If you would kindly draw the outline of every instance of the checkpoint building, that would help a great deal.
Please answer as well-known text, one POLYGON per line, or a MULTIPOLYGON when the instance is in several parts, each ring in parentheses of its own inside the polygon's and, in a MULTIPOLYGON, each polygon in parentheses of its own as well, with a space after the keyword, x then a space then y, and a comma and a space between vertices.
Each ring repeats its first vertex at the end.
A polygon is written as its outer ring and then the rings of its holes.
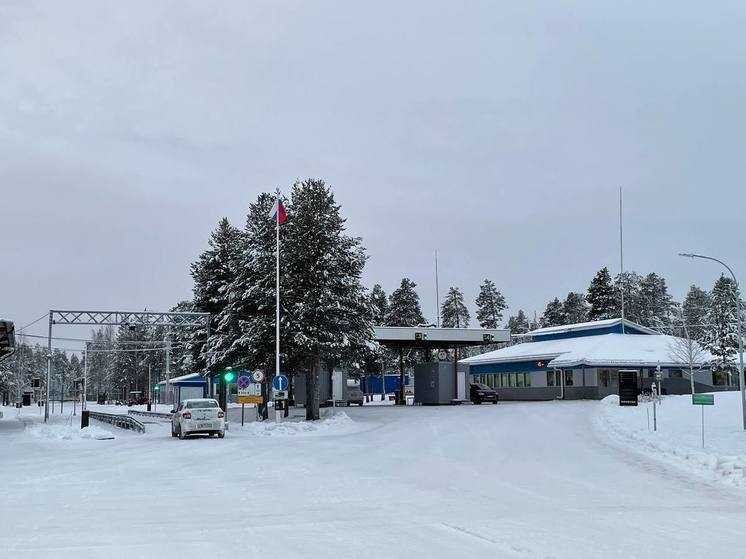
MULTIPOLYGON (((637 370, 638 384, 643 390, 649 389, 654 381, 657 366, 661 367, 661 393, 674 394, 688 394, 691 390, 687 364, 677 357, 675 349, 682 339, 663 334, 630 321, 619 318, 538 329, 518 337, 518 343, 493 351, 463 359, 458 364, 467 371, 472 382, 480 382, 495 389, 501 399, 508 400, 595 399, 618 393, 618 370, 637 370)), ((699 361, 695 366, 695 392, 701 392, 733 389, 736 380, 723 373, 713 373, 708 365, 714 358, 704 350, 696 357, 699 361)))

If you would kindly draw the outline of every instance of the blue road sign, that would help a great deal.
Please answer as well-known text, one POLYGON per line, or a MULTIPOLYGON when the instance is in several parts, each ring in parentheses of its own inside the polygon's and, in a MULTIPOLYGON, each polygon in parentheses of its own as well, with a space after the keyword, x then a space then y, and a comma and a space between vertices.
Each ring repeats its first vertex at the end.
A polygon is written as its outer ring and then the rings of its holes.
POLYGON ((288 389, 288 383, 289 385, 288 377, 282 374, 281 374, 274 377, 272 384, 274 390, 279 391, 283 391, 288 389))

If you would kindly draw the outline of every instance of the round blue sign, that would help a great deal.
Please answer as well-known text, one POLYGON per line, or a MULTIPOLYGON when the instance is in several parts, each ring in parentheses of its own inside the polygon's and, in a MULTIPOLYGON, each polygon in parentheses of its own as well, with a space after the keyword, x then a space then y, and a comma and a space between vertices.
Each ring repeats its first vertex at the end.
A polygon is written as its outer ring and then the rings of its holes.
POLYGON ((281 374, 274 377, 272 383, 273 389, 277 391, 283 391, 287 390, 289 382, 287 376, 281 374))

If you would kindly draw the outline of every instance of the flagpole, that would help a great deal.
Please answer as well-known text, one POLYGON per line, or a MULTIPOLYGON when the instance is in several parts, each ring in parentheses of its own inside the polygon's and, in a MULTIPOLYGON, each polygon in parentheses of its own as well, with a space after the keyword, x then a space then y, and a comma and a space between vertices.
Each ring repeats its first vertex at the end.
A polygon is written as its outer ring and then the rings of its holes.
MULTIPOLYGON (((279 235, 280 217, 279 201, 280 193, 278 188, 276 192, 277 199, 276 203, 277 207, 276 218, 276 357, 275 362, 276 368, 275 375, 280 375, 280 239, 279 235)), ((278 412, 275 408, 275 415, 276 421, 280 422, 280 417, 278 412)))

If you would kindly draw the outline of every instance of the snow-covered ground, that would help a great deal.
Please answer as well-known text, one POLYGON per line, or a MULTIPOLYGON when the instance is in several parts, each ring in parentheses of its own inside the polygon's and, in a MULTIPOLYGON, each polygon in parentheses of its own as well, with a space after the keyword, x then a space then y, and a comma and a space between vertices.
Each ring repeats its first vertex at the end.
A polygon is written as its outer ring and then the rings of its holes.
POLYGON ((598 413, 598 427, 614 441, 656 459, 686 470, 707 481, 716 481, 746 489, 746 433, 743 429, 740 392, 720 392, 714 394, 715 406, 694 406, 690 395, 672 396, 663 397, 656 411, 658 429, 654 432, 652 403, 648 402, 635 407, 619 407, 617 396, 609 396, 603 401, 598 413), (702 408, 705 412, 704 423, 705 443, 702 447, 702 408))
MULTIPOLYGON (((251 557, 277 554, 283 557, 702 557, 738 556, 743 550, 746 502, 740 488, 703 481, 608 439, 608 430, 598 430, 599 413, 616 413, 600 402, 547 402, 543 403, 507 403, 496 406, 421 407, 368 406, 341 410, 334 418, 314 425, 253 424, 231 428, 225 439, 171 439, 167 423, 155 422, 142 435, 96 424, 95 428, 113 433, 115 439, 45 437, 40 431, 38 410, 23 409, 21 418, 9 407, 0 423, 0 557, 88 558, 251 557)), ((66 426, 69 420, 55 416, 52 424, 66 426)), ((669 423, 663 411, 662 428, 669 423)))

